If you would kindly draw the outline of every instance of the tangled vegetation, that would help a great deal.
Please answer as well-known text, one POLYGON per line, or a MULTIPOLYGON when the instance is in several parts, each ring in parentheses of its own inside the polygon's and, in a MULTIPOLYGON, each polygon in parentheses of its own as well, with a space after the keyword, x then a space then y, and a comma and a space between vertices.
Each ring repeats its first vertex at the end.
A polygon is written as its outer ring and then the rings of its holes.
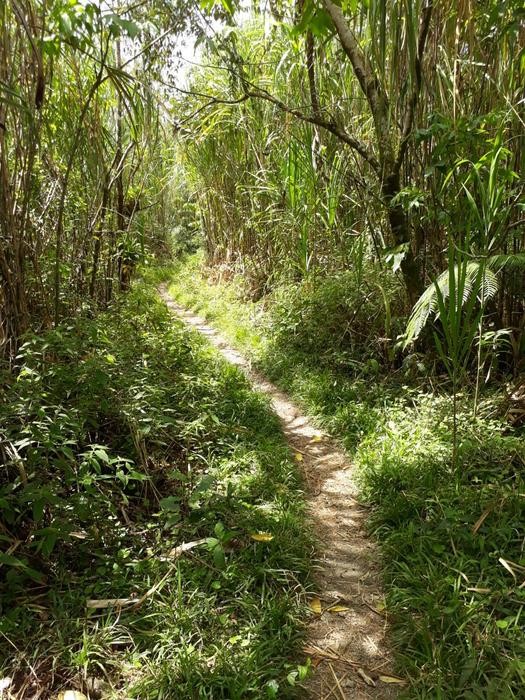
POLYGON ((0 555, 7 585, 1 598, 0 673, 12 679, 12 690, 20 697, 72 687, 104 697, 170 698, 175 692, 189 698, 259 698, 280 685, 282 698, 294 696, 293 679, 304 673, 294 660, 302 634, 302 592, 307 584, 309 545, 297 473, 266 401, 249 389, 245 378, 175 323, 153 290, 141 287, 129 294, 122 306, 92 320, 83 319, 29 340, 21 347, 18 379, 6 386, 7 400, 1 409, 2 441, 22 457, 5 467, 8 477, 1 490, 4 553, 0 555), (270 535, 257 542, 258 532, 270 535))
POLYGON ((308 670, 299 652, 304 623, 303 597, 310 584, 311 540, 300 481, 274 415, 241 375, 171 320, 153 290, 162 276, 181 303, 204 312, 275 381, 299 400, 350 451, 370 513, 371 534, 382 544, 387 611, 406 698, 521 698, 525 681, 523 619, 524 589, 525 259, 524 199, 525 129, 525 16, 522 0, 276 0, 248 5, 237 0, 105 2, 86 0, 6 0, 0 3, 0 690, 14 698, 52 697, 72 687, 90 698, 250 698, 300 696, 308 670))

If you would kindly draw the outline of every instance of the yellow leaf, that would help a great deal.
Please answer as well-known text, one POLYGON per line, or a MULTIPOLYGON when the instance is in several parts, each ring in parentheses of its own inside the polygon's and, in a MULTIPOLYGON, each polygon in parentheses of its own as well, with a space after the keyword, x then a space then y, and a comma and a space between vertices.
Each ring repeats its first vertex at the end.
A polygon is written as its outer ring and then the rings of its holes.
POLYGON ((70 690, 66 690, 68 691, 63 691, 58 694, 56 700, 87 700, 87 697, 82 693, 78 691, 70 690))
POLYGON ((313 612, 317 614, 321 614, 322 612, 322 607, 320 599, 317 597, 313 597, 309 602, 309 607, 313 612))
POLYGON ((323 437, 322 435, 316 434, 311 438, 310 443, 317 443, 322 441, 323 437))
POLYGON ((303 461, 303 455, 299 453, 295 453, 295 455, 294 456, 296 461, 301 462, 303 461))
POLYGON ((267 542, 271 541, 275 537, 269 533, 263 532, 259 532, 261 533, 255 533, 251 535, 251 539, 260 542, 267 542))
POLYGON ((334 605, 327 609, 328 612, 333 613, 340 613, 345 612, 349 610, 349 607, 344 606, 340 605, 334 605))
POLYGON ((406 682, 402 679, 397 677, 391 676, 381 675, 383 676, 379 676, 379 680, 380 680, 385 683, 393 684, 397 684, 404 685, 406 682))

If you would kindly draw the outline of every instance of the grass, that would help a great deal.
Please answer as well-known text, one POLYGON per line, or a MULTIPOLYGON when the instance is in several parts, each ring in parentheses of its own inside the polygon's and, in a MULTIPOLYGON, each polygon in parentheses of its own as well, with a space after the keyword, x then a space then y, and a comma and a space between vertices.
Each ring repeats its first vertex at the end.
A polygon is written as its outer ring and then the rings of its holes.
POLYGON ((485 700, 522 698, 525 685, 525 525, 525 443, 523 431, 511 429, 501 416, 501 396, 492 391, 485 392, 477 419, 473 418, 471 393, 467 386, 459 398, 459 431, 458 470, 452 468, 452 417, 450 394, 432 389, 430 358, 411 356, 397 370, 387 369, 380 353, 367 338, 354 344, 368 320, 349 308, 347 282, 337 290, 332 282, 311 292, 305 285, 278 290, 259 304, 244 301, 242 280, 210 281, 199 256, 180 261, 168 275, 171 280, 170 292, 181 302, 207 317, 261 368, 345 444, 355 461, 363 495, 372 506, 371 529, 382 546, 387 603, 399 672, 411 681, 405 698, 485 700), (351 342, 342 342, 337 330, 347 325, 349 316, 355 329, 351 342), (329 319, 333 343, 322 330, 329 319))
POLYGON ((139 283, 123 301, 95 320, 80 319, 42 336, 29 338, 22 351, 17 382, 6 381, 0 436, 14 458, 3 467, 0 494, 2 506, 0 571, 6 584, 0 597, 0 677, 10 677, 13 698, 28 697, 39 691, 47 698, 65 689, 81 690, 91 697, 157 699, 179 698, 244 700, 248 698, 294 698, 308 669, 297 664, 304 631, 304 592, 309 580, 311 540, 305 520, 302 484, 267 399, 252 391, 242 373, 223 362, 204 342, 172 319, 149 286, 139 283), (88 600, 125 599, 141 603, 89 609, 88 600), (177 546, 198 541, 196 545, 177 555, 177 546), (267 542, 253 540, 253 533, 268 533, 267 542))
POLYGON ((261 305, 247 300, 240 301, 244 291, 242 281, 239 277, 233 277, 223 284, 217 276, 216 283, 203 277, 203 257, 199 252, 193 255, 185 256, 183 264, 154 270, 149 273, 153 279, 168 282, 170 291, 182 305, 202 314, 227 335, 237 348, 254 356, 264 356, 266 338, 261 329, 261 321, 264 315, 261 305))

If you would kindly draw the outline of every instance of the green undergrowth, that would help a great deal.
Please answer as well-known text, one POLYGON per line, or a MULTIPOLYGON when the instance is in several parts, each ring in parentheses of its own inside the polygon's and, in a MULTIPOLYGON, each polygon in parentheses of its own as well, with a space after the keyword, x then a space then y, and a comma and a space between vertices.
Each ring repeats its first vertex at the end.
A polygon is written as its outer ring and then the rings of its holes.
POLYGON ((4 380, 0 422, 2 457, 0 492, 1 514, 0 677, 10 677, 13 697, 51 697, 60 690, 78 689, 92 697, 156 699, 294 698, 308 670, 297 663, 303 632, 303 597, 308 578, 311 541, 305 522, 301 483, 268 399, 252 391, 242 373, 225 363, 205 342, 173 320, 152 289, 141 283, 105 314, 93 319, 80 319, 27 341, 19 354, 17 379, 4 380))
MULTIPOLYGON (((459 396, 457 469, 452 466, 452 401, 447 391, 431 390, 432 358, 411 355, 395 371, 389 368, 381 346, 366 335, 367 307, 351 300, 358 298, 350 276, 319 283, 314 290, 300 283, 277 289, 259 305, 243 301, 241 281, 211 283, 197 255, 162 273, 171 280, 170 292, 181 302, 206 316, 283 388, 290 392, 321 424, 341 439, 355 461, 362 492, 371 507, 370 527, 382 546, 386 601, 399 672, 410 681, 405 698, 485 700, 522 698, 525 681, 525 443, 523 430, 509 428, 502 416, 500 394, 488 392, 483 396, 477 418, 473 417, 472 395, 466 390, 459 396), (324 325, 332 329, 327 337, 324 325)), ((389 315, 367 318, 377 338, 389 315)))

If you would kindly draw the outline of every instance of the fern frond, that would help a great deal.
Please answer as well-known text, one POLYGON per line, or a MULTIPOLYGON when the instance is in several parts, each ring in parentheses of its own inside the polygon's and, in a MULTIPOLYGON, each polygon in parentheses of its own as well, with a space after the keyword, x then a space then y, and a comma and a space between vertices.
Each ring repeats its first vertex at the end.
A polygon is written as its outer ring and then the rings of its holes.
MULTIPOLYGON (((417 339, 431 316, 435 319, 439 318, 439 297, 443 303, 448 299, 450 292, 450 270, 445 270, 437 278, 423 293, 414 306, 407 324, 403 346, 405 348, 417 339)), ((461 271, 458 265, 454 265, 454 277, 457 281, 459 274, 464 274, 461 307, 463 308, 474 294, 482 304, 495 296, 498 290, 498 282, 495 272, 486 265, 482 270, 481 263, 470 261, 461 271)))
MULTIPOLYGON (((480 300, 485 301, 496 296, 499 288, 498 280, 495 273, 492 269, 485 267, 479 281, 479 290, 476 294, 480 300)), ((468 263, 471 264, 477 265, 477 263, 468 263)))
POLYGON ((423 293, 414 306, 410 317, 407 324, 407 328, 405 334, 405 347, 418 337, 426 324, 430 315, 436 313, 438 309, 438 304, 435 286, 436 283, 443 293, 448 292, 448 273, 444 272, 438 278, 435 284, 430 285, 423 293))

